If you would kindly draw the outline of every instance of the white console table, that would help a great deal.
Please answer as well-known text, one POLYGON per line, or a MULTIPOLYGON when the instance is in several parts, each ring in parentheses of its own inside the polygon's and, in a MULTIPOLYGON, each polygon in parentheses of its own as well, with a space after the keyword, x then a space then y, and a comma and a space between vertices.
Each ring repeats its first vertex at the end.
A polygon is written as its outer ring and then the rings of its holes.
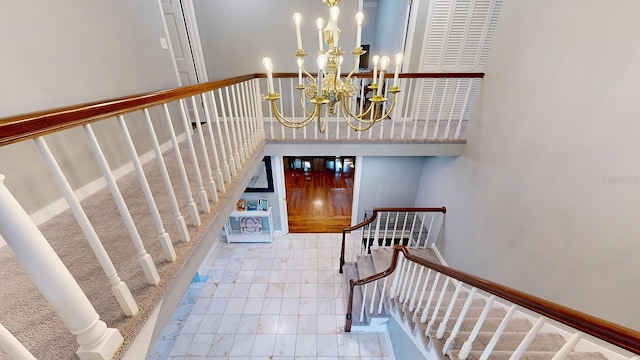
POLYGON ((233 211, 224 226, 225 234, 229 243, 236 242, 267 242, 271 243, 273 240, 273 231, 272 208, 268 207, 267 211, 233 211), (255 219, 260 219, 260 221, 255 221, 255 219))

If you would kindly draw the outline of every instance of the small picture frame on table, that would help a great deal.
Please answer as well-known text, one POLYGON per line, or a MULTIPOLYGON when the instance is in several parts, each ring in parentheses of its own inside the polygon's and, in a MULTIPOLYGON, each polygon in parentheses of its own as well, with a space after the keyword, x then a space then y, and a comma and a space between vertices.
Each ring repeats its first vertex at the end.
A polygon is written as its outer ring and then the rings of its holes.
POLYGON ((267 211, 268 209, 268 199, 264 198, 260 198, 258 199, 257 210, 262 211, 267 211))

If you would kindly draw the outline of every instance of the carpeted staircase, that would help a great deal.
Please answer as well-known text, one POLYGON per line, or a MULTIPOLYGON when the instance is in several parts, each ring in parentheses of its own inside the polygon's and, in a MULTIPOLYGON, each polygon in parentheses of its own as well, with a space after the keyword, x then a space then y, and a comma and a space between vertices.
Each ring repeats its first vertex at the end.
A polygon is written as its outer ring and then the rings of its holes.
MULTIPOLYGON (((451 281, 447 282, 447 287, 443 289, 444 275, 440 279, 426 316, 422 313, 428 301, 428 294, 432 287, 435 277, 434 271, 429 279, 420 309, 416 309, 426 276, 426 268, 418 286, 398 286, 397 294, 392 300, 389 296, 393 278, 398 269, 388 277, 386 287, 381 279, 377 287, 372 283, 368 283, 365 311, 362 321, 360 321, 363 286, 354 287, 353 316, 353 331, 360 331, 359 327, 367 326, 374 317, 384 317, 393 316, 402 326, 414 342, 423 346, 424 353, 436 354, 441 359, 458 359, 461 348, 470 335, 486 305, 488 297, 475 295, 461 323, 458 334, 447 344, 447 342, 469 295, 469 291, 462 288, 458 294, 445 328, 440 328, 455 292, 456 285, 451 281), (375 304, 373 313, 370 312, 370 297, 373 292, 382 292, 384 287, 385 296, 382 305, 382 311, 378 313, 379 303, 375 304), (443 290, 441 306, 434 319, 433 314, 443 290), (445 344, 448 348, 443 356, 445 344), (438 336, 439 330, 444 332, 438 336)), ((507 325, 488 358, 498 360, 508 360, 534 325, 529 319, 516 312, 507 325)), ((356 263, 344 264, 345 279, 361 279, 386 270, 391 263, 392 248, 380 248, 371 251, 371 255, 359 255, 356 263)), ((472 348, 466 359, 479 359, 506 315, 509 307, 495 302, 487 309, 488 314, 472 344, 472 348)), ((549 332, 543 327, 530 344, 521 359, 532 360, 550 360, 567 341, 562 335, 556 332, 549 332)), ((567 359, 608 359, 600 352, 578 352, 574 351, 568 354, 567 359)), ((411 249, 411 253, 433 262, 440 263, 434 252, 429 249, 411 249)), ((419 270, 414 275, 418 276, 419 270)))

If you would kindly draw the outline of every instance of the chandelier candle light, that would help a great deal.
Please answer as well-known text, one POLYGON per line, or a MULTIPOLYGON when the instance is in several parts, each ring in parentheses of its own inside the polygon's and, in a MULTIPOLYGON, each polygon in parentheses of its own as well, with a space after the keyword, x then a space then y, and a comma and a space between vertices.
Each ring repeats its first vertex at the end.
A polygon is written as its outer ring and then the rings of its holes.
POLYGON ((352 109, 356 95, 361 90, 353 76, 358 70, 361 56, 366 53, 361 46, 362 25, 364 17, 360 11, 355 16, 357 27, 355 49, 351 52, 355 57, 355 67, 343 80, 341 76, 341 67, 344 53, 338 44, 341 32, 337 24, 340 10, 337 6, 341 0, 323 0, 329 7, 330 16, 325 28, 323 18, 317 18, 319 52, 317 58, 318 73, 316 77, 307 72, 304 66, 304 57, 308 55, 303 49, 300 28, 303 16, 297 12, 293 15, 298 50, 293 54, 297 57, 298 75, 298 89, 305 116, 302 120, 290 120, 285 118, 277 107, 276 102, 281 96, 274 91, 273 78, 273 64, 267 56, 262 60, 267 76, 267 95, 264 99, 271 102, 271 107, 274 115, 281 124, 290 128, 302 128, 317 120, 318 128, 322 134, 326 131, 329 113, 336 115, 339 107, 342 116, 349 127, 356 131, 364 131, 369 129, 376 123, 388 117, 396 105, 396 96, 399 91, 399 73, 404 56, 400 52, 394 56, 395 70, 392 87, 387 91, 392 94, 389 108, 385 111, 384 104, 388 99, 383 96, 384 78, 391 61, 388 56, 373 56, 372 61, 374 66, 372 82, 368 87, 372 93, 368 107, 356 115, 352 109), (329 46, 325 52, 323 41, 329 46), (324 107, 324 120, 322 115, 324 107))

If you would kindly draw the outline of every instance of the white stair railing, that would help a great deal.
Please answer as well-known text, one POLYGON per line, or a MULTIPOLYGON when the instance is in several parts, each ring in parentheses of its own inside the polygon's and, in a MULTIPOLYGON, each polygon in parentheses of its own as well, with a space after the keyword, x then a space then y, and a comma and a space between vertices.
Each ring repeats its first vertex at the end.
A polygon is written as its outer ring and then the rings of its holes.
MULTIPOLYGON (((558 360, 599 352, 615 354, 616 358, 628 358, 625 351, 617 353, 611 345, 619 345, 622 350, 640 350, 638 343, 640 336, 637 331, 601 320, 501 285, 454 270, 422 258, 404 246, 395 246, 389 268, 359 280, 350 280, 351 294, 356 286, 364 287, 361 300, 360 321, 365 320, 365 304, 371 300, 369 313, 373 314, 374 304, 385 305, 377 314, 387 313, 408 327, 407 333, 417 342, 428 341, 427 351, 435 343, 438 351, 452 359, 467 359, 474 349, 474 357, 483 360, 491 358, 498 343, 519 310, 523 308, 530 312, 520 312, 517 320, 513 324, 518 327, 499 348, 500 356, 508 352, 511 360, 516 360, 528 356, 529 348, 534 341, 552 338, 557 341, 555 334, 564 339, 563 345, 549 346, 544 350, 531 349, 533 356, 543 355, 558 360), (502 313, 510 305, 495 331, 489 327, 482 331, 494 334, 483 348, 473 349, 473 345, 491 311, 496 310, 495 314, 502 313), (578 348, 578 344, 585 339, 585 333, 605 340, 612 337, 608 345, 603 346, 590 342, 578 348), (387 280, 389 275, 394 277, 388 294, 382 289, 382 298, 377 294, 378 282, 387 280), (465 340, 457 341, 466 320, 475 320, 473 328, 465 340), (478 308, 478 303, 482 304, 482 312, 477 316, 469 310, 478 308), (522 340, 518 343, 511 340, 512 335, 523 334, 522 340), (374 292, 367 292, 367 287, 373 281, 374 292), (427 292, 429 292, 424 309, 422 304, 427 292), (426 267, 428 271, 424 280, 422 274, 426 267), (440 281, 441 276, 445 277, 443 285, 440 281), (431 282, 432 271, 436 275, 431 282), (416 301, 418 290, 421 294, 416 301), (519 328, 526 325, 525 331, 519 328), (513 348, 504 348, 512 344, 513 348)), ((347 332, 351 329, 351 307, 347 311, 347 332)), ((372 254, 374 261, 381 258, 382 254, 372 254)), ((394 213, 395 223, 401 218, 394 213)), ((482 346, 484 340, 475 346, 482 346)), ((637 360, 637 356, 628 359, 637 360)))
MULTIPOLYGON (((160 284, 160 276, 146 243, 148 233, 138 232, 139 223, 149 224, 167 263, 188 260, 179 257, 162 220, 167 218, 175 220, 178 236, 186 247, 191 235, 179 208, 184 205, 191 215, 192 230, 201 225, 200 212, 207 213, 220 194, 232 190, 228 186, 250 160, 256 163, 255 155, 264 141, 264 125, 259 101, 258 80, 249 78, 230 85, 224 85, 200 92, 178 90, 172 96, 170 90, 75 107, 36 114, 33 118, 16 117, 15 124, 20 124, 18 132, 13 129, 14 121, 11 117, 0 122, 0 145, 9 146, 17 140, 33 139, 35 144, 104 273, 122 312, 127 316, 134 316, 142 312, 148 317, 155 305, 142 309, 119 274, 102 241, 119 241, 109 234, 100 239, 80 202, 80 197, 71 186, 57 161, 63 161, 67 172, 69 159, 57 160, 42 136, 56 131, 63 132, 72 127, 82 127, 92 151, 86 160, 94 161, 103 176, 89 186, 105 181, 133 246, 129 259, 138 260, 149 289, 137 288, 137 293, 146 297, 153 292, 159 301, 164 291, 154 286, 160 284), (145 210, 133 209, 118 181, 130 168, 134 171, 145 199, 140 203, 145 210), (118 154, 125 148, 130 162, 113 172, 106 155, 118 154), (154 159, 162 181, 151 182, 144 170, 145 163, 154 159), (110 134, 106 142, 99 132, 114 126, 92 126, 98 120, 107 122, 112 121, 121 137, 110 134), (173 189, 173 181, 180 181, 185 192, 180 200, 173 189), (153 196, 165 191, 169 200, 161 203, 153 196), (202 205, 199 210, 192 193, 192 183, 202 205), (169 169, 164 159, 173 152, 173 166, 169 169), (143 155, 137 154, 140 148, 151 148, 150 152, 143 155), (191 106, 188 118, 185 106, 188 102, 191 106), (189 159, 185 161, 183 151, 187 151, 189 159), (129 130, 133 123, 136 127, 134 133, 129 130), (20 133, 27 123, 26 134, 20 133), (154 124, 163 132, 157 133, 154 124), (159 138, 167 142, 160 145, 159 138), (157 105, 157 111, 149 111, 157 105)), ((118 328, 107 328, 70 272, 60 260, 40 231, 9 192, 0 175, 0 233, 44 297, 75 336, 79 347, 77 354, 82 359, 109 359, 124 342, 118 328)), ((14 358, 29 359, 44 356, 16 341, 16 336, 25 336, 26 329, 12 330, 15 335, 0 324, 0 350, 14 358)), ((113 258, 118 264, 127 263, 125 251, 113 258)), ((93 221, 110 224, 113 213, 93 221)), ((87 281, 93 283, 96 279, 83 278, 81 285, 87 286, 87 281)), ((139 271, 137 267, 127 265, 127 271, 139 271)), ((60 329, 51 329, 50 333, 59 335, 60 329)), ((56 239, 56 244, 68 239, 56 239)))

